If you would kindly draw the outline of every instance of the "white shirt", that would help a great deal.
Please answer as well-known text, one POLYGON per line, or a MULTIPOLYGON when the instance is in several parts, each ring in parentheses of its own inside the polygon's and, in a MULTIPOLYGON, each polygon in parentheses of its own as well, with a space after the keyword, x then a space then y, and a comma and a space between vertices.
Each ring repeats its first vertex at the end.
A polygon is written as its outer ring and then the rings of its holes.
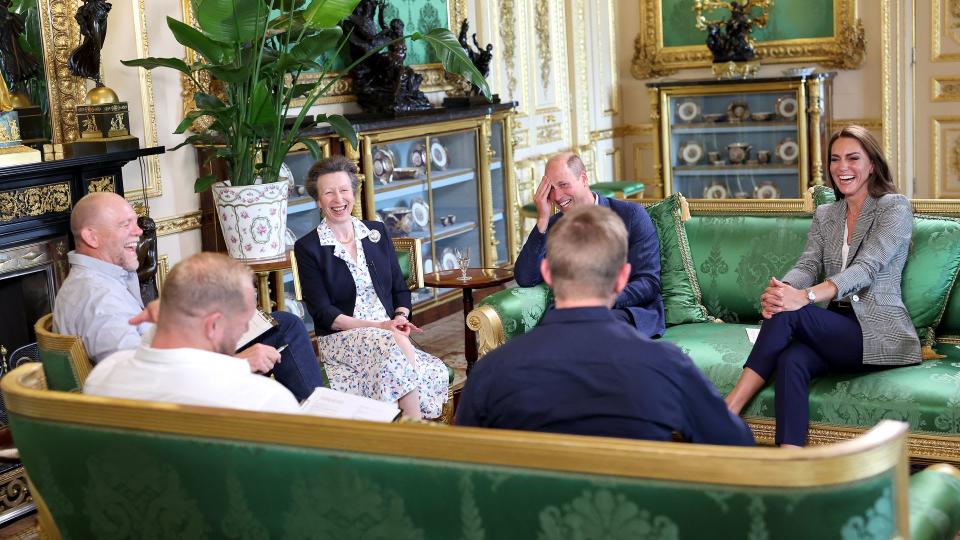
POLYGON ((208 406, 258 411, 300 414, 300 409, 297 400, 290 391, 271 378, 251 373, 249 364, 244 360, 212 352, 189 348, 171 349, 156 349, 143 344, 135 349, 116 352, 96 365, 84 383, 83 393, 107 397, 168 402, 190 405, 208 406))
POLYGON ((843 233, 843 238, 841 254, 842 261, 841 266, 841 272, 847 268, 847 258, 848 260, 850 246, 848 242, 848 236, 847 221, 846 218, 844 222, 843 233))

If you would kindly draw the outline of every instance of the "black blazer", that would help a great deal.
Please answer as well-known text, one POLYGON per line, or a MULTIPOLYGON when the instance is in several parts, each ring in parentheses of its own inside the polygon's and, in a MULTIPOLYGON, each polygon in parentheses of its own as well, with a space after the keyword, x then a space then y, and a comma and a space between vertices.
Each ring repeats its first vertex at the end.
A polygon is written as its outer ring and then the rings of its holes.
MULTIPOLYGON (((335 332, 331 327, 335 318, 341 314, 352 316, 355 306, 357 292, 355 283, 346 263, 334 255, 334 246, 323 246, 315 229, 296 242, 294 247, 302 291, 306 306, 314 322, 316 335, 328 335, 335 332)), ((369 236, 360 240, 376 293, 390 317, 398 307, 411 308, 411 295, 401 271, 394 247, 384 225, 379 222, 363 220, 363 224, 372 231, 380 232, 379 242, 372 242, 369 236)))

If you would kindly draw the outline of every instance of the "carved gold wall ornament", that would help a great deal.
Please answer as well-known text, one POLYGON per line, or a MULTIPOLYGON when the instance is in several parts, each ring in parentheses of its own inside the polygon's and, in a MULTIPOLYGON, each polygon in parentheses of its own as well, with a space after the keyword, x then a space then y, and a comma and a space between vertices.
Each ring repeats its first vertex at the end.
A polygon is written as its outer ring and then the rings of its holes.
POLYGON ((958 11, 960 7, 960 0, 931 0, 931 30, 930 34, 931 40, 932 62, 960 60, 960 53, 954 53, 944 52, 944 37, 948 36, 955 44, 960 45, 960 15, 958 11), (948 2, 946 17, 943 17, 944 1, 948 2))
POLYGON ((935 102, 939 102, 960 101, 960 77, 952 76, 931 77, 931 100, 935 102))
POLYGON ((28 217, 36 217, 48 214, 67 212, 70 208, 70 188, 68 182, 37 186, 5 191, 0 192, 0 222, 6 222, 28 217))
POLYGON ((49 119, 54 143, 72 142, 79 139, 75 113, 75 106, 84 102, 86 90, 80 79, 71 76, 67 63, 71 50, 79 41, 79 32, 74 16, 78 2, 74 0, 37 0, 37 10, 41 15, 41 35, 43 43, 43 52, 44 68, 48 78, 49 119))
POLYGON ((554 124, 550 124, 542 125, 537 127, 537 144, 545 144, 559 141, 562 139, 561 130, 562 126, 559 122, 554 124))
MULTIPOLYGON (((140 106, 143 122, 143 134, 144 146, 151 147, 159 145, 152 77, 152 71, 143 69, 138 69, 138 79, 140 94, 140 106)), ((142 200, 146 198, 153 198, 162 196, 162 181, 159 155, 145 156, 141 162, 144 169, 146 181, 144 187, 125 190, 125 197, 129 200, 142 200)), ((145 0, 132 0, 134 31, 137 53, 138 58, 144 58, 150 56, 149 43, 145 10, 145 0)))
POLYGON ((536 5, 536 15, 534 23, 535 30, 538 40, 541 84, 544 90, 548 89, 553 81, 550 79, 552 59, 552 52, 550 40, 549 19, 550 14, 549 9, 550 0, 537 0, 536 5))
POLYGON ((933 166, 932 170, 933 196, 936 200, 943 197, 960 197, 960 116, 933 116, 930 135, 931 145, 929 159, 933 166))
POLYGON ((517 82, 515 72, 516 35, 515 30, 516 21, 514 0, 500 0, 499 5, 500 19, 499 34, 503 44, 503 57, 507 79, 507 84, 508 94, 512 97, 516 95, 517 82))
POLYGON ((115 180, 113 176, 105 176, 88 179, 87 184, 87 192, 115 192, 115 180))
MULTIPOLYGON (((841 66, 845 69, 857 68, 863 60, 865 43, 862 22, 856 16, 855 0, 834 0, 834 38, 810 38, 756 42, 757 55, 766 63, 785 63, 816 62, 831 66, 841 66)), ((672 74, 681 69, 705 67, 712 65, 712 55, 705 45, 674 47, 663 47, 663 22, 661 0, 640 0, 640 30, 634 42, 634 55, 631 68, 632 75, 640 80, 672 74)))
POLYGON ((158 237, 180 233, 186 231, 197 229, 201 228, 201 211, 190 213, 163 219, 156 221, 156 231, 158 237))

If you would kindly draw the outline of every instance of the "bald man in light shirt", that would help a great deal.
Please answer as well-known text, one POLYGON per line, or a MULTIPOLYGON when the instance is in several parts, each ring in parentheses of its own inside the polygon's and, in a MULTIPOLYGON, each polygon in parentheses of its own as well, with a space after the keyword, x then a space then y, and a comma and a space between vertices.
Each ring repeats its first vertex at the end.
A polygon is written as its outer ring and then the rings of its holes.
MULTIPOLYGON (((136 249, 142 231, 137 225, 136 213, 125 199, 117 194, 97 192, 86 195, 75 206, 71 215, 71 227, 76 247, 68 255, 71 268, 55 299, 53 326, 56 332, 80 337, 91 360, 96 363, 117 351, 137 348, 142 337, 156 319, 158 300, 145 308, 142 301, 137 274, 138 261, 136 249)), ((265 334, 255 343, 236 355, 248 363, 252 372, 272 374, 300 400, 306 399, 316 387, 323 386, 323 377, 302 321, 291 313, 277 312, 272 315, 279 325, 265 334), (289 345, 283 352, 277 351, 282 345, 289 345)))

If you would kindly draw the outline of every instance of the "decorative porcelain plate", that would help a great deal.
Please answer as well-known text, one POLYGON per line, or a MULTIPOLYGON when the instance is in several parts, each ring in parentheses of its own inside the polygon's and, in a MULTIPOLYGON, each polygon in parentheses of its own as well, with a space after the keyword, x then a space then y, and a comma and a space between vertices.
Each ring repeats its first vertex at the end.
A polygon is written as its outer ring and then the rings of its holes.
POLYGON ((751 114, 748 103, 745 101, 739 100, 735 100, 728 105, 727 112, 728 121, 733 122, 745 121, 750 119, 751 114))
POLYGON ((423 267, 424 273, 432 273, 434 270, 433 260, 429 257, 425 257, 423 260, 423 267))
POLYGON ((287 227, 285 231, 285 241, 287 250, 291 250, 296 242, 297 238, 294 232, 288 227, 287 227))
POLYGON ((677 116, 682 122, 689 123, 695 121, 700 113, 700 107, 695 101, 685 101, 678 104, 677 109, 677 116))
POLYGON ((429 207, 425 201, 421 198, 415 198, 411 204, 411 213, 413 221, 416 225, 422 228, 428 227, 429 219, 429 207))
POLYGON ((439 169, 445 169, 449 163, 448 151, 444 145, 438 141, 435 140, 430 143, 430 156, 434 166, 439 169))
POLYGON ((426 146, 419 142, 412 147, 408 156, 409 165, 418 168, 425 168, 427 157, 426 146))
POLYGON ((414 167, 396 167, 393 171, 393 175, 396 180, 401 180, 412 179, 416 177, 418 173, 421 169, 414 167))
POLYGON ((781 118, 788 119, 792 119, 796 117, 798 110, 798 106, 796 98, 789 96, 778 97, 775 107, 775 111, 781 118))
POLYGON ((288 197, 296 193, 295 184, 295 179, 291 169, 286 163, 282 162, 280 166, 278 177, 278 181, 286 181, 288 185, 288 197))
POLYGON ((791 164, 795 163, 799 155, 799 145, 791 138, 787 137, 778 144, 776 148, 776 155, 786 164, 791 164))
POLYGON ((765 181, 757 185, 754 191, 754 198, 761 199, 775 199, 780 197, 780 190, 770 181, 765 181))
POLYGON ((445 270, 452 270, 458 268, 458 260, 455 253, 453 249, 449 247, 445 247, 442 251, 441 258, 441 267, 445 270))
POLYGON ((680 158, 686 165, 695 165, 704 157, 704 148, 697 142, 693 141, 689 141, 682 144, 680 148, 680 158))
POLYGON ((376 148, 373 153, 373 173, 375 178, 383 184, 392 182, 395 163, 393 153, 384 148, 376 148))
POLYGON ((704 189, 704 198, 711 199, 723 199, 729 197, 729 191, 725 185, 721 183, 714 183, 704 189))

